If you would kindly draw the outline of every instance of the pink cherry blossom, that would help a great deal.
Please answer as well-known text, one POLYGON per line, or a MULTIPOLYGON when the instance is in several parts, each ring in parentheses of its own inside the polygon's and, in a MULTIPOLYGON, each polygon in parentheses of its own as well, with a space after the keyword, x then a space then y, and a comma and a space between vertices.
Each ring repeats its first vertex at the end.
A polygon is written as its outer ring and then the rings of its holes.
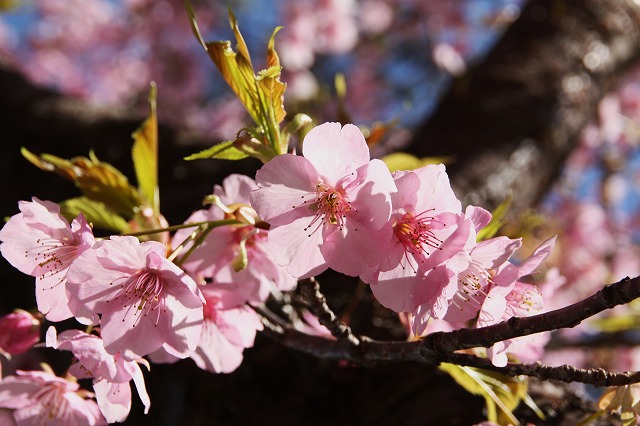
MULTIPOLYGON (((214 186, 214 194, 220 200, 208 209, 195 212, 185 223, 194 222, 216 221, 239 216, 245 223, 220 227, 211 230, 202 243, 196 247, 182 264, 183 268, 192 275, 212 279, 214 283, 224 283, 225 287, 236 286, 238 294, 244 294, 244 301, 263 303, 272 291, 288 291, 294 288, 297 282, 284 268, 278 265, 267 247, 267 238, 268 230, 254 225, 258 220, 257 215, 249 203, 249 193, 257 187, 255 181, 247 176, 232 174, 223 181, 223 186, 214 186), (246 263, 240 270, 235 262, 246 254, 246 263)), ((194 228, 187 228, 179 231, 174 235, 172 244, 174 249, 179 245, 193 232, 194 228)), ((192 246, 185 245, 185 251, 192 246)))
POLYGON ((76 382, 58 377, 48 371, 22 371, 18 370, 15 376, 7 376, 0 381, 0 408, 14 409, 13 416, 18 426, 44 425, 59 426, 66 426, 70 425, 85 426, 106 425, 107 423, 101 413, 96 402, 88 398, 92 396, 89 392, 82 390, 76 382))
POLYGON ((0 232, 0 250, 5 259, 23 273, 36 277, 36 298, 39 310, 51 321, 62 321, 73 316, 68 306, 68 298, 65 288, 68 268, 77 257, 94 244, 93 234, 83 215, 79 215, 71 224, 62 216, 58 205, 48 201, 42 201, 34 197, 32 202, 23 201, 19 203, 20 213, 11 217, 0 232))
POLYGON ((303 157, 287 154, 275 157, 257 172, 256 179, 259 188, 251 194, 251 203, 261 218, 271 225, 268 238, 270 249, 278 263, 286 268, 289 273, 298 278, 310 277, 323 271, 329 267, 347 275, 356 276, 377 265, 385 255, 385 246, 390 239, 391 228, 387 226, 391 208, 390 194, 396 191, 395 185, 386 165, 379 160, 370 160, 370 154, 363 135, 356 126, 348 124, 343 127, 338 123, 325 123, 314 128, 305 137, 303 145, 303 157))
MULTIPOLYGON (((544 310, 542 295, 536 286, 524 282, 526 276, 531 275, 534 271, 549 254, 554 246, 556 237, 552 237, 541 244, 529 258, 517 266, 511 265, 505 267, 500 279, 495 278, 489 287, 478 316, 477 326, 482 327, 498 323, 514 316, 529 316, 540 313, 544 310)), ((514 343, 522 338, 518 338, 497 343, 486 351, 495 366, 505 366, 507 362, 507 351, 512 345, 514 350, 520 345, 525 348, 527 343, 542 346, 547 340, 547 336, 536 336, 531 338, 527 337, 519 343, 514 343)), ((527 350, 522 352, 527 356, 527 350)), ((532 348, 528 348, 529 354, 532 348)))
POLYGON ((454 194, 443 165, 429 165, 411 172, 395 172, 394 177, 398 191, 391 196, 393 209, 388 224, 392 231, 388 241, 381 248, 388 246, 385 257, 376 268, 361 275, 362 280, 371 284, 371 288, 376 298, 385 306, 397 312, 411 312, 417 306, 430 300, 435 300, 451 274, 447 269, 435 269, 465 248, 475 236, 471 234, 471 222, 461 217, 461 204, 454 194))
POLYGON ((124 236, 112 236, 110 240, 98 242, 92 249, 85 252, 77 259, 69 270, 67 287, 71 300, 77 302, 71 306, 78 319, 92 318, 96 320, 95 314, 101 314, 100 325, 106 351, 113 355, 119 352, 125 361, 132 361, 161 347, 179 358, 187 357, 198 343, 203 321, 202 307, 204 300, 194 281, 182 270, 166 258, 165 248, 162 244, 152 241, 141 243, 134 237, 124 236))
POLYGON ((497 285, 502 282, 512 283, 516 276, 515 272, 504 268, 509 265, 508 260, 521 245, 521 239, 513 240, 506 237, 498 237, 478 243, 469 253, 470 259, 468 267, 454 278, 458 284, 458 289, 451 301, 445 317, 447 321, 460 322, 469 320, 475 317, 485 299, 486 293, 492 284, 497 285))
POLYGON ((146 360, 126 361, 117 353, 113 355, 107 353, 104 347, 104 342, 100 337, 88 334, 78 330, 68 330, 63 332, 58 336, 54 327, 50 327, 47 332, 46 339, 46 346, 61 350, 68 350, 72 352, 77 362, 70 367, 69 372, 78 378, 92 378, 97 401, 103 415, 109 423, 125 421, 130 411, 131 405, 131 389, 129 381, 133 380, 139 395, 145 407, 145 414, 149 412, 150 400, 146 390, 144 379, 139 363, 149 366, 146 360))
POLYGON ((40 332, 41 320, 28 312, 20 309, 16 309, 11 313, 0 318, 0 353, 12 355, 20 354, 25 352, 38 342, 40 338, 40 332))
POLYGON ((236 304, 233 295, 226 297, 225 292, 221 292, 215 285, 207 285, 201 289, 206 301, 203 314, 205 319, 199 344, 190 356, 201 369, 216 373, 229 373, 235 370, 242 362, 244 349, 253 346, 257 330, 264 328, 257 314, 248 306, 236 304))

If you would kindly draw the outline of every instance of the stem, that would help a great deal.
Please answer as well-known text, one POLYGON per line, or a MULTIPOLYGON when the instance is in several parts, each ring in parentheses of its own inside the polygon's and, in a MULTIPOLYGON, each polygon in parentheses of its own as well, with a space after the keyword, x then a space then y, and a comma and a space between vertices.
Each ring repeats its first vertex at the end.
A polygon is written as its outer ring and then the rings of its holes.
POLYGON ((235 219, 224 219, 224 220, 187 223, 179 225, 175 225, 167 227, 128 233, 118 234, 124 236, 142 236, 156 234, 158 233, 175 231, 181 229, 196 227, 206 225, 212 229, 220 226, 240 224, 240 222, 235 219))

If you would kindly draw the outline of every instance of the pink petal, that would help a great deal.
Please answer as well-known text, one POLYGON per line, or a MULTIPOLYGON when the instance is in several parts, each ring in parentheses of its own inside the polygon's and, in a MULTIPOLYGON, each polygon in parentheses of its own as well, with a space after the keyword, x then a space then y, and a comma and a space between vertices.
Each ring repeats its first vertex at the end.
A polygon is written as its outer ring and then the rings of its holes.
POLYGON ((310 223, 310 218, 304 217, 295 220, 287 226, 278 227, 269 231, 268 238, 268 246, 276 261, 279 265, 285 267, 288 272, 293 276, 299 278, 304 278, 316 275, 328 268, 327 264, 321 252, 320 248, 323 242, 322 233, 320 230, 311 234, 303 229, 310 223))
POLYGON ((351 276, 357 276, 367 271, 369 267, 377 265, 386 253, 392 231, 390 227, 386 227, 379 230, 373 230, 353 220, 348 220, 343 231, 336 230, 325 237, 320 249, 328 266, 338 272, 351 276))
POLYGON ((334 186, 338 180, 354 171, 359 167, 368 163, 370 158, 369 149, 362 133, 355 125, 347 124, 342 128, 340 123, 324 123, 312 129, 306 136, 303 142, 303 154, 313 165, 320 175, 327 179, 326 183, 334 186))
POLYGON ((219 196, 222 202, 226 204, 240 203, 249 204, 250 193, 258 187, 255 181, 248 176, 237 174, 232 174, 225 178, 221 187, 217 185, 214 189, 214 194, 219 196))
POLYGON ((317 172, 311 163, 305 158, 289 154, 284 154, 274 158, 264 165, 256 174, 256 181, 259 188, 250 194, 251 204, 261 218, 273 226, 289 223, 297 218, 304 216, 315 217, 315 212, 311 211, 309 205, 315 201, 316 185, 319 180, 317 172), (312 193, 312 198, 308 197, 312 193), (302 202, 308 200, 306 204, 302 202))
POLYGON ((100 380, 93 383, 93 386, 97 402, 101 411, 108 423, 122 422, 127 418, 131 408, 131 390, 129 382, 121 383, 112 383, 105 380, 100 380))
POLYGON ((550 253, 554 246, 556 240, 556 236, 554 236, 545 241, 536 249, 532 255, 519 266, 519 272, 518 277, 522 277, 531 273, 535 270, 550 253))
POLYGON ((357 173, 359 185, 355 186, 347 191, 351 204, 356 209, 350 213, 351 217, 360 223, 372 229, 379 229, 386 224, 389 219, 391 211, 391 199, 390 194, 397 191, 396 186, 392 178, 386 165, 381 161, 376 159, 358 169, 357 173))

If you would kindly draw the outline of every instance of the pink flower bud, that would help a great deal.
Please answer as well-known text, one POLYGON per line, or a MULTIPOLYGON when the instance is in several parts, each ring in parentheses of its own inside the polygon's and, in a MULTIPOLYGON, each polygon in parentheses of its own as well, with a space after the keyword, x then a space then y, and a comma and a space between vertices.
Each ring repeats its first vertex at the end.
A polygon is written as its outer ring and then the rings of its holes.
POLYGON ((0 318, 0 351, 13 355, 24 353, 40 340, 40 327, 41 323, 40 319, 23 310, 17 309, 15 311, 0 318))

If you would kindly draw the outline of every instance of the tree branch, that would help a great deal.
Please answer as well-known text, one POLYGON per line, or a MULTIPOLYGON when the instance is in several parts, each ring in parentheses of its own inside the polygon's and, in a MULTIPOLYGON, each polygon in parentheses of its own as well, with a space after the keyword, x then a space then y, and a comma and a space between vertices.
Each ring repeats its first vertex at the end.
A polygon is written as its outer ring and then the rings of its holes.
POLYGON ((589 369, 580 369, 569 365, 555 366, 547 366, 538 362, 531 364, 523 364, 509 363, 504 367, 497 367, 485 358, 480 358, 470 354, 458 353, 452 353, 444 356, 441 362, 446 362, 463 366, 468 366, 501 373, 512 377, 524 375, 537 378, 543 380, 556 380, 568 383, 578 382, 592 385, 598 387, 621 386, 640 382, 640 372, 610 372, 601 368, 589 369))
POLYGON ((358 346, 360 343, 359 339, 352 333, 351 328, 339 320, 327 304, 325 296, 321 293, 319 284, 315 278, 310 278, 299 281, 298 286, 302 296, 302 301, 307 308, 318 318, 319 322, 329 330, 333 336, 340 340, 348 341, 352 346, 358 346))
POLYGON ((608 285, 593 295, 581 301, 563 308, 534 316, 522 318, 514 317, 498 324, 476 329, 461 329, 446 333, 440 332, 430 334, 424 340, 424 346, 438 353, 448 353, 457 350, 478 347, 489 347, 498 342, 527 335, 564 328, 570 328, 579 324, 584 320, 608 309, 628 303, 640 296, 640 277, 626 278, 616 283, 608 285))
POLYGON ((640 373, 614 373, 599 369, 584 370, 568 366, 552 367, 539 364, 509 364, 505 367, 496 367, 488 360, 465 354, 454 353, 458 350, 479 347, 489 347, 497 342, 546 331, 576 326, 582 321, 603 311, 619 305, 628 303, 640 296, 640 276, 632 279, 626 278, 616 283, 608 285, 593 295, 581 301, 561 309, 538 315, 524 318, 514 317, 507 321, 490 326, 477 329, 462 329, 449 332, 432 333, 422 340, 413 342, 381 342, 362 337, 356 351, 353 344, 347 340, 331 340, 316 336, 312 336, 294 329, 287 324, 278 324, 258 310, 266 322, 266 332, 268 336, 288 347, 321 358, 352 361, 364 365, 369 365, 384 361, 412 361, 435 365, 444 362, 451 362, 490 370, 513 376, 524 375, 545 379, 553 379, 568 382, 578 381, 596 386, 614 386, 640 382, 640 373))

